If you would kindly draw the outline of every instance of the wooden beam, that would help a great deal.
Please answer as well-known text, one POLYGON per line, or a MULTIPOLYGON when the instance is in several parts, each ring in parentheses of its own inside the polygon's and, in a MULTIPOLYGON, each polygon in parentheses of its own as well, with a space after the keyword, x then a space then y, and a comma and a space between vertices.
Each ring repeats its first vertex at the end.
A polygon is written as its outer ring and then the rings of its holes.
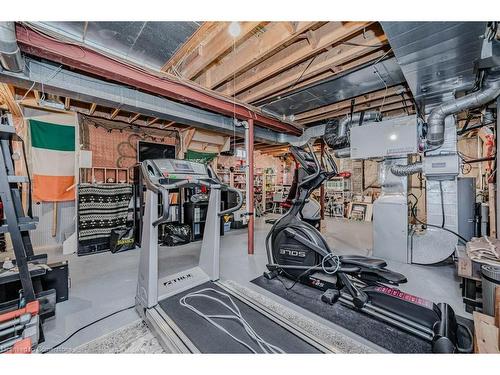
MULTIPOLYGON (((395 107, 392 107, 389 105, 398 104, 397 108, 405 108, 405 106, 400 95, 393 95, 385 98, 385 101, 383 97, 375 100, 365 102, 358 104, 357 101, 354 107, 354 112, 357 112, 371 110, 379 110, 383 104, 383 112, 390 110, 395 107)), ((332 111, 316 116, 308 118, 300 123, 310 123, 331 118, 339 117, 350 113, 351 109, 349 104, 349 106, 344 106, 336 110, 332 111)), ((405 97, 407 106, 410 108, 413 103, 410 96, 406 94, 405 97)))
POLYGON ((15 99, 15 95, 14 93, 13 86, 4 83, 0 83, 0 96, 2 96, 4 102, 11 113, 14 116, 22 118, 23 116, 20 108, 15 99))
POLYGON ((258 65, 237 77, 236 82, 229 82, 222 87, 221 92, 227 95, 231 95, 242 91, 278 73, 293 67, 295 65, 321 52, 330 46, 335 44, 359 32, 372 23, 370 22, 329 22, 315 31, 310 30, 305 33, 307 40, 299 41, 280 51, 270 57, 258 65))
POLYGON ((148 126, 152 125, 160 120, 158 117, 154 117, 156 118, 153 118, 146 123, 147 127, 148 126))
POLYGON ((183 138, 183 148, 184 152, 186 152, 193 138, 196 131, 196 129, 194 128, 190 128, 183 132, 184 137, 183 138))
POLYGON ((64 106, 65 110, 70 110, 71 100, 71 98, 69 97, 65 97, 65 102, 64 106))
POLYGON ((97 105, 96 103, 92 103, 89 111, 89 115, 91 115, 95 112, 97 105))
POLYGON ((314 76, 337 66, 356 59, 369 51, 373 51, 373 46, 383 45, 388 41, 384 33, 374 35, 373 37, 363 41, 363 46, 349 46, 341 45, 321 54, 311 58, 296 66, 275 76, 260 84, 242 93, 237 98, 247 103, 251 103, 268 96, 280 90, 293 88, 296 83, 314 76))
POLYGON ((175 123, 175 121, 172 121, 164 123, 163 128, 165 129, 170 127, 174 125, 175 123))
POLYGON ((267 57, 276 50, 313 26, 316 22, 298 22, 295 32, 290 32, 283 22, 271 22, 266 28, 262 35, 252 37, 247 40, 233 53, 229 54, 217 65, 210 69, 200 77, 200 82, 206 82, 206 86, 212 89, 220 85, 235 75, 249 68, 259 61, 267 57))
POLYGON ((40 94, 38 90, 33 90, 34 96, 36 103, 40 103, 40 94))
POLYGON ((178 65, 180 61, 197 49, 204 40, 218 27, 220 27, 220 22, 204 22, 195 32, 176 52, 163 66, 161 70, 165 72, 169 72, 173 67, 178 65))
POLYGON ((138 113, 136 114, 131 118, 130 118, 128 122, 131 124, 135 122, 141 115, 142 114, 138 113))
POLYGON ((285 88, 273 94, 273 96, 282 96, 288 93, 310 85, 312 85, 322 81, 353 69, 353 70, 361 66, 374 61, 380 58, 386 54, 387 58, 391 56, 391 53, 387 53, 388 44, 385 48, 377 49, 375 51, 371 50, 364 55, 344 64, 338 65, 310 78, 303 80, 285 88))
POLYGON ((110 116, 111 119, 113 119, 119 114, 120 110, 121 109, 117 108, 113 110, 110 116))
MULTIPOLYGON (((305 112, 294 114, 295 118, 295 121, 307 123, 306 119, 327 114, 330 115, 342 109, 349 108, 351 107, 351 102, 352 98, 348 99, 305 112)), ((407 100, 411 101, 411 96, 407 93, 407 89, 400 85, 396 85, 387 89, 383 89, 353 98, 356 106, 386 97, 387 98, 396 95, 402 89, 407 100)))
POLYGON ((229 35, 228 30, 229 22, 223 22, 217 30, 217 32, 212 35, 212 37, 200 46, 201 52, 191 61, 180 68, 180 72, 183 77, 188 79, 192 79, 205 70, 212 63, 233 48, 233 45, 237 45, 239 41, 244 39, 257 27, 262 24, 259 22, 241 22, 240 24, 241 30, 240 35, 234 38, 229 35))

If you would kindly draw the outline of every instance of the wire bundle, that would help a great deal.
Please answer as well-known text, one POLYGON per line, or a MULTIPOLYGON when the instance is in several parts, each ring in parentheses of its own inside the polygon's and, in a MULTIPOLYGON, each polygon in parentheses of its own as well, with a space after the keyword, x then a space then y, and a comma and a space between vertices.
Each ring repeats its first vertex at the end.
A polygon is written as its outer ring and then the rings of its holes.
POLYGON ((268 354, 284 354, 285 352, 280 348, 266 341, 260 336, 256 332, 248 322, 244 318, 240 310, 229 295, 212 288, 205 288, 200 290, 190 293, 182 297, 179 301, 180 305, 192 311, 207 321, 212 325, 245 347, 253 353, 257 354, 258 352, 249 344, 238 338, 221 325, 214 320, 217 319, 224 319, 233 320, 240 324, 244 329, 249 337, 256 343, 257 343, 262 352, 268 354), (230 311, 230 314, 205 314, 192 305, 188 301, 196 298, 209 300, 217 303, 226 309, 230 311), (222 297, 215 297, 208 293, 216 294, 222 297), (230 302, 227 303, 221 298, 225 297, 230 302))

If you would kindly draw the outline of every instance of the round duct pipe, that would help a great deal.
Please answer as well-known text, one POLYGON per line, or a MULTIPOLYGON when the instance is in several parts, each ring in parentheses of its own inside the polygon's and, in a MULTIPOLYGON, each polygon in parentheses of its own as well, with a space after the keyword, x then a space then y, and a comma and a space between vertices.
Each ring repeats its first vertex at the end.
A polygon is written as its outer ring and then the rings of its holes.
POLYGON ((24 61, 17 43, 15 28, 15 22, 0 22, 0 63, 4 69, 10 71, 15 72, 19 72, 23 71, 24 67, 24 61))

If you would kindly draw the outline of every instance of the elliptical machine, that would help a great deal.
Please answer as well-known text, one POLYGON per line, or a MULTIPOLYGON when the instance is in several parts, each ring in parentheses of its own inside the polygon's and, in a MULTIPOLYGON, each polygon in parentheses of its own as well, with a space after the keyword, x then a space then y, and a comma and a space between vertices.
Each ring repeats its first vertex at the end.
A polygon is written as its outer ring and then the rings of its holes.
POLYGON ((360 256, 338 256, 333 253, 322 235, 316 228, 301 220, 301 211, 311 193, 324 182, 338 173, 337 167, 331 155, 326 152, 326 162, 328 170, 323 169, 311 145, 307 144, 307 149, 291 146, 290 151, 307 175, 298 185, 296 197, 290 210, 274 224, 266 239, 266 248, 268 259, 266 278, 273 279, 282 275, 292 280, 323 291, 322 301, 332 305, 338 301, 345 305, 374 317, 431 342, 434 353, 472 352, 472 345, 468 348, 459 347, 457 334, 458 326, 462 325, 472 341, 472 334, 467 327, 457 322, 453 309, 446 303, 437 304, 419 297, 408 294, 392 287, 407 282, 405 275, 386 269, 387 263, 382 259, 360 256))

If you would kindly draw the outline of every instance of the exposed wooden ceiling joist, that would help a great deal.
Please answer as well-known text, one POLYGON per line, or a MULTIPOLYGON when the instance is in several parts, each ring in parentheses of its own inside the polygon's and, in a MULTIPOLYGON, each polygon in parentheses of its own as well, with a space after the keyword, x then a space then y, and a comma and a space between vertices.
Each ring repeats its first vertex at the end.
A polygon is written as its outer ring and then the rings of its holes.
POLYGON ((369 26, 371 22, 329 22, 316 30, 307 32, 308 38, 293 44, 271 56, 260 64, 240 75, 235 82, 231 81, 224 85, 219 91, 227 95, 232 95, 240 92, 282 71, 286 70, 329 47, 347 38, 369 26), (311 38, 315 40, 311 44, 311 38))
POLYGON ((263 23, 259 22, 240 22, 241 31, 239 36, 233 38, 228 31, 229 22, 220 22, 217 26, 209 39, 198 44, 191 53, 180 58, 179 62, 175 67, 174 73, 180 74, 183 78, 191 79, 195 78, 198 74, 202 72, 216 60, 229 51, 235 45, 245 38, 257 27, 263 23))
POLYGON ((135 121, 142 115, 138 113, 136 114, 131 118, 129 119, 129 123, 131 124, 135 122, 135 121))
MULTIPOLYGON (((312 122, 308 119, 325 115, 330 116, 337 111, 351 107, 351 98, 343 101, 298 114, 295 115, 295 120, 304 123, 312 122)), ((389 87, 390 88, 376 91, 354 98, 356 106, 386 97, 387 98, 394 95, 399 95, 399 93, 405 93, 405 97, 411 104, 411 98, 408 94, 406 88, 400 85, 389 87)))
POLYGON ((338 73, 337 66, 356 59, 365 54, 375 46, 383 46, 387 41, 386 36, 382 33, 377 33, 370 38, 366 40, 361 39, 364 44, 355 46, 347 45, 341 45, 330 50, 324 53, 311 58, 276 76, 238 95, 238 99, 248 103, 251 103, 277 92, 286 88, 293 88, 296 83, 314 76, 328 70, 332 70, 333 73, 338 73))
POLYGON ((199 82, 205 86, 212 89, 222 84, 241 72, 251 67, 258 62, 267 57, 277 49, 290 41, 310 28, 314 26, 315 22, 298 22, 292 30, 284 22, 274 22, 266 26, 266 30, 260 35, 251 37, 239 46, 234 52, 227 55, 221 62, 210 69, 199 77, 199 82))
POLYGON ((97 104, 96 103, 92 103, 89 110, 89 115, 92 115, 95 111, 97 107, 97 104))
POLYGON ((391 55, 385 50, 389 48, 387 47, 374 51, 370 50, 364 55, 356 59, 345 64, 340 65, 308 79, 295 83, 292 85, 271 95, 274 96, 283 96, 306 86, 313 85, 330 78, 334 78, 334 77, 350 70, 354 70, 359 67, 363 66, 368 63, 377 61, 379 59, 386 56, 388 57, 391 55))
POLYGON ((121 109, 117 108, 113 110, 110 116, 111 119, 113 119, 119 114, 120 110, 121 109))
POLYGON ((220 22, 204 22, 196 31, 176 52, 164 65, 161 70, 167 72, 171 72, 173 67, 175 67, 181 63, 181 61, 198 48, 201 43, 205 40, 220 26, 220 22))
MULTIPOLYGON (((385 99, 382 95, 382 97, 375 100, 367 101, 356 103, 353 110, 356 112, 372 110, 380 110, 385 111, 389 105, 396 103, 401 105, 401 108, 411 107, 413 103, 410 95, 406 94, 405 93, 404 97, 406 101, 406 106, 404 103, 403 98, 399 95, 386 96, 385 99)), ((310 123, 328 119, 338 117, 349 114, 351 110, 349 102, 349 106, 344 106, 330 112, 309 118, 304 121, 304 123, 310 123)))

